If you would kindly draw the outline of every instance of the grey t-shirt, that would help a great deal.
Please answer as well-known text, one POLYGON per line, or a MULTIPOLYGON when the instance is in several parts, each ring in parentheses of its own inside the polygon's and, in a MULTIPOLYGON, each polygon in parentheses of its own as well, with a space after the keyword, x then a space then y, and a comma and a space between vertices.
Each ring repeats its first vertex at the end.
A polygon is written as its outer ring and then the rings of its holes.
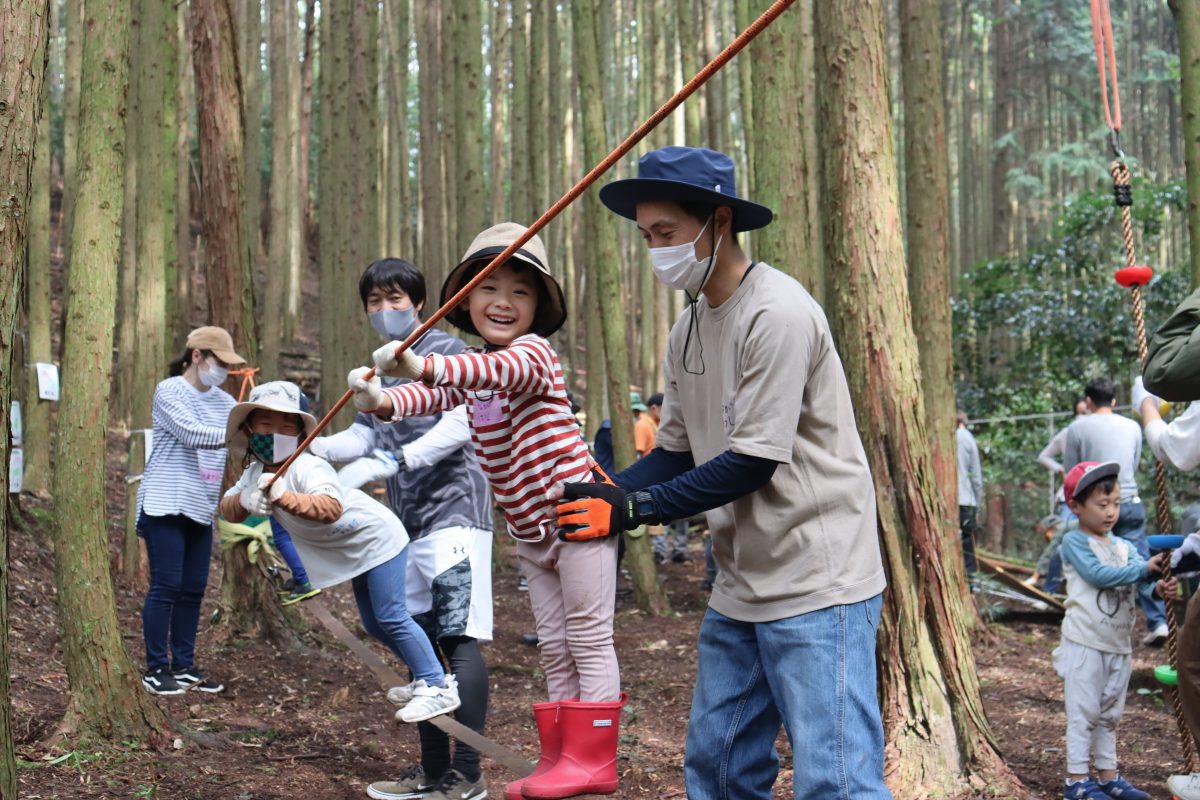
POLYGON ((796 280, 759 262, 729 299, 714 309, 701 297, 685 364, 684 347, 689 325, 687 309, 671 331, 665 365, 666 388, 657 445, 671 451, 689 451, 699 465, 727 450, 780 462, 766 487, 706 513, 720 572, 709 605, 719 613, 744 622, 765 622, 871 598, 886 587, 878 536, 874 485, 856 425, 843 366, 835 350, 824 311, 796 280))
POLYGON ((1063 469, 1068 471, 1077 464, 1083 462, 1117 462, 1120 466, 1119 478, 1122 504, 1138 497, 1136 474, 1142 448, 1142 431, 1138 423, 1131 419, 1112 413, 1094 413, 1076 418, 1068 427, 1063 459, 1063 469))
POLYGON ((983 488, 980 456, 977 444, 972 434, 964 427, 957 427, 956 432, 958 480, 957 484, 958 506, 978 507, 983 505, 983 488))

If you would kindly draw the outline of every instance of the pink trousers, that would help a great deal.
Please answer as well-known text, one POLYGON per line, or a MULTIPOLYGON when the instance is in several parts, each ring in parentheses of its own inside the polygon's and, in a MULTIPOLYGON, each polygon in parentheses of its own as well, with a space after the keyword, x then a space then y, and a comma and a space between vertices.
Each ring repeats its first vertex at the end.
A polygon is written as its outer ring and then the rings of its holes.
POLYGON ((537 543, 518 542, 517 551, 521 569, 528 582, 528 592, 536 622, 541 664, 547 681, 549 701, 580 699, 585 702, 610 702, 618 700, 620 692, 619 668, 613 638, 615 604, 617 539, 612 537, 584 542, 564 542, 554 536, 537 543))

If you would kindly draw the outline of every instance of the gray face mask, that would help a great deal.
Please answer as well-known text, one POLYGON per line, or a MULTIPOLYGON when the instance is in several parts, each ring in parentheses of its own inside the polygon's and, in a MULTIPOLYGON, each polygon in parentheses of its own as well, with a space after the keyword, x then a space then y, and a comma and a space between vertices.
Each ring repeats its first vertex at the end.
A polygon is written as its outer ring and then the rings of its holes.
POLYGON ((386 340, 403 340, 413 331, 416 325, 416 318, 415 309, 411 307, 403 310, 393 309, 387 309, 369 314, 369 320, 372 327, 386 340))

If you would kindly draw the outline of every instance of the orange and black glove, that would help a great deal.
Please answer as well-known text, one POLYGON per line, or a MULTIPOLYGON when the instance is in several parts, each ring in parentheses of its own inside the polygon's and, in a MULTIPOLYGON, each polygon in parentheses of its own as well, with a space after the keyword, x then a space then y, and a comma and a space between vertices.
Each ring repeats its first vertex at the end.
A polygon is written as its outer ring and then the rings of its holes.
POLYGON ((559 517, 559 536, 562 540, 577 542, 607 537, 626 530, 633 530, 641 525, 657 521, 657 510, 649 494, 643 491, 628 494, 613 484, 599 481, 591 483, 572 483, 564 485, 564 496, 557 506, 559 517))

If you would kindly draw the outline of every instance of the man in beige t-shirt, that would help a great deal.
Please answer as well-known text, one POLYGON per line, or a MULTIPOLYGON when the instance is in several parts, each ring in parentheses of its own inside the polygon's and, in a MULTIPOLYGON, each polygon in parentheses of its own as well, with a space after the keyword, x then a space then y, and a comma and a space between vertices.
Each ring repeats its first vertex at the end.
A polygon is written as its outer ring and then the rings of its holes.
POLYGON ((720 570, 700 632, 697 676, 686 747, 685 778, 688 799, 769 798, 779 767, 773 744, 782 723, 795 750, 794 796, 878 800, 892 797, 883 781, 883 731, 876 697, 875 640, 885 580, 877 533, 874 487, 855 423, 847 382, 823 311, 798 282, 765 263, 750 262, 735 235, 771 223, 772 211, 737 196, 731 159, 703 148, 667 147, 642 156, 637 178, 610 182, 599 194, 607 208, 638 223, 658 279, 685 292, 687 307, 671 332, 664 369, 666 388, 656 449, 614 478, 616 485, 580 484, 564 486, 559 507, 560 536, 580 539, 706 512, 720 570))

